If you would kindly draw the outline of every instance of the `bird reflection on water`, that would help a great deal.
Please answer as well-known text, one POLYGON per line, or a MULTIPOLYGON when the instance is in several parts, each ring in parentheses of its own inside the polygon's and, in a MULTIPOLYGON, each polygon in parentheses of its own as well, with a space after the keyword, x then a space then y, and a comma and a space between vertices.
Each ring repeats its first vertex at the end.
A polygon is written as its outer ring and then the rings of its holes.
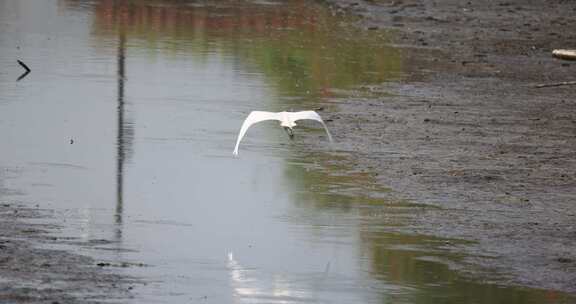
POLYGON ((299 291, 297 287, 287 281, 282 275, 276 274, 269 279, 258 279, 259 275, 256 269, 252 269, 244 267, 238 262, 234 256, 233 252, 229 252, 227 259, 227 267, 229 271, 234 298, 241 302, 252 303, 282 303, 305 302, 314 302, 310 295, 303 291, 299 291))

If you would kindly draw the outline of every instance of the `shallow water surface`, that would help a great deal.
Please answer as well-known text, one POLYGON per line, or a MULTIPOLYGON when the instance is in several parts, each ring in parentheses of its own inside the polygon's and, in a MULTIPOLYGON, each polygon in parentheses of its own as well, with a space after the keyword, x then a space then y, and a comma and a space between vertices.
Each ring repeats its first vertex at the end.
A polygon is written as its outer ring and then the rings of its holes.
POLYGON ((359 31, 348 25, 354 21, 316 3, 303 1, 146 1, 0 0, 0 170, 0 198, 59 210, 64 236, 92 243, 80 251, 119 267, 115 270, 144 278, 149 283, 134 286, 135 303, 177 303, 209 301, 216 303, 554 303, 561 296, 553 292, 503 287, 463 278, 448 266, 464 257, 446 250, 459 241, 394 233, 394 228, 426 209, 406 202, 393 202, 380 198, 387 189, 376 187, 370 173, 331 165, 338 147, 329 145, 321 128, 313 123, 298 129, 296 139, 291 142, 274 122, 252 127, 240 148, 240 158, 231 157, 240 123, 251 110, 324 109, 324 114, 339 110, 330 97, 341 96, 355 87, 402 79, 403 63, 399 51, 386 46, 386 33, 359 31), (22 70, 15 61, 21 58, 33 71, 17 82, 22 70), (319 144, 313 149, 305 147, 299 137, 319 144))

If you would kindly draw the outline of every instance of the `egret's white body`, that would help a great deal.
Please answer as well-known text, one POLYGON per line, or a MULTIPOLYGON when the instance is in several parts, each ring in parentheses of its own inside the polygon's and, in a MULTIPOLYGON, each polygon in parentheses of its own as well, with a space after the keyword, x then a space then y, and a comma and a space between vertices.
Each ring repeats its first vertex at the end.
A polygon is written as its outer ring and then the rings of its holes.
POLYGON ((274 112, 256 111, 252 111, 245 120, 240 130, 233 154, 238 156, 238 150, 240 142, 245 135, 249 127, 259 122, 267 120, 276 120, 280 121, 280 126, 284 127, 288 131, 291 136, 292 134, 292 128, 296 126, 296 121, 305 119, 316 120, 322 124, 330 141, 332 141, 332 138, 324 122, 321 118, 319 114, 314 111, 286 112, 274 112))

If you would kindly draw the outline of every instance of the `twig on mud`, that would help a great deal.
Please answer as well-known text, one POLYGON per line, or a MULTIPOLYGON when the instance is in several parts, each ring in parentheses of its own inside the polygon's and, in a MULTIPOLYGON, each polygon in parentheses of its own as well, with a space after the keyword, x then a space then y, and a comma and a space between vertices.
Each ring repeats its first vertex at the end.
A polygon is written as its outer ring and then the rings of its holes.
POLYGON ((567 60, 576 60, 576 50, 561 49, 557 49, 552 51, 552 53, 554 57, 567 60))
POLYGON ((533 86, 536 88, 554 87, 560 86, 575 85, 576 85, 576 81, 565 81, 567 82, 563 82, 544 84, 540 84, 533 86))

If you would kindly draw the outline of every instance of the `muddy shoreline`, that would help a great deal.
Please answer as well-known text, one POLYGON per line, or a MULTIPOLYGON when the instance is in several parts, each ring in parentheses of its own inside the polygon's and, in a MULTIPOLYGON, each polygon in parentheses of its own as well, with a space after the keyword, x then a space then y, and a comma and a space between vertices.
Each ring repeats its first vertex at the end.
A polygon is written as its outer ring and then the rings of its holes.
POLYGON ((0 266, 2 277, 0 284, 0 302, 21 303, 106 303, 112 301, 121 301, 133 298, 132 288, 143 283, 137 279, 119 274, 107 264, 84 255, 77 254, 66 250, 50 248, 73 242, 74 246, 89 247, 94 245, 89 242, 84 242, 74 239, 67 239, 54 235, 61 227, 54 224, 47 224, 54 216, 53 211, 12 203, 1 203, 0 208, 0 266))
POLYGON ((566 29, 575 27, 576 4, 571 2, 479 1, 464 3, 453 1, 361 1, 333 0, 327 1, 337 12, 362 16, 357 26, 369 30, 386 30, 392 33, 394 45, 402 49, 406 74, 402 82, 357 88, 358 98, 335 99, 340 113, 324 113, 333 121, 330 126, 336 136, 338 153, 353 161, 357 171, 373 172, 375 182, 394 189, 394 197, 428 205, 424 212, 418 212, 402 232, 422 234, 473 241, 472 245, 457 248, 475 257, 458 266, 462 272, 501 284, 547 289, 576 293, 576 189, 576 86, 536 88, 537 84, 575 80, 576 62, 554 59, 550 53, 555 48, 576 48, 576 35, 566 29), (484 276, 484 271, 498 273, 484 276))

